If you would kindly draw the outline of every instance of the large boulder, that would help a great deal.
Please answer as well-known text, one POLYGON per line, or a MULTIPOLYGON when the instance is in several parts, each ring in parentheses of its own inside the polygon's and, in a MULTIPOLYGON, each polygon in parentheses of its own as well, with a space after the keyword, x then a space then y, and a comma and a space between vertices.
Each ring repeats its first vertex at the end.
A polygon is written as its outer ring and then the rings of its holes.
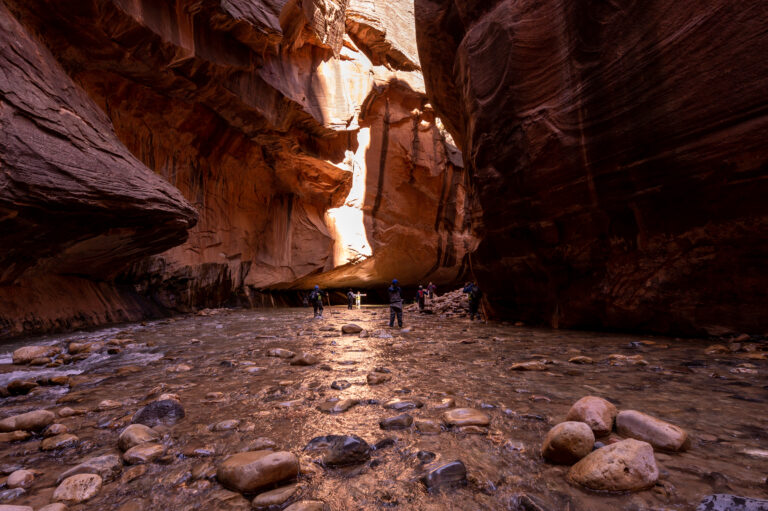
POLYGON ((690 439, 688 433, 683 429, 677 426, 641 412, 633 410, 623 410, 616 416, 616 427, 619 435, 644 441, 650 443, 655 449, 670 451, 684 451, 690 447, 690 439))
POLYGON ((566 421, 572 421, 583 422, 590 426, 596 437, 608 435, 612 431, 615 418, 617 414, 617 409, 613 404, 602 398, 594 396, 586 396, 577 401, 570 409, 566 417, 566 421))
POLYGON ((592 490, 605 491, 637 491, 649 488, 656 483, 659 473, 654 456, 652 446, 648 443, 632 439, 628 439, 597 449, 574 465, 568 472, 568 478, 573 482, 592 490))
POLYGON ((236 453, 225 460, 217 469, 217 478, 221 484, 230 489, 242 492, 252 492, 265 486, 294 478, 299 474, 299 464, 298 459, 293 453, 282 451, 276 452, 268 450, 236 453))
POLYGON ((571 464, 576 462, 589 454, 592 450, 594 446, 595 440, 594 434, 588 425, 582 422, 563 422, 552 428, 547 434, 543 443, 541 453, 544 458, 555 463, 562 464, 571 464))

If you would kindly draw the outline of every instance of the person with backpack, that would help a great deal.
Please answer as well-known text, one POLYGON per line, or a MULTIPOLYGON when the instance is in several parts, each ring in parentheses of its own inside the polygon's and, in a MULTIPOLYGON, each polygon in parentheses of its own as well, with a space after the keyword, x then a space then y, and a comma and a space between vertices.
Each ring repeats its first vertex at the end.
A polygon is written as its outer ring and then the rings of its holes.
POLYGON ((348 301, 348 310, 352 310, 355 303, 355 295, 351 287, 348 291, 347 295, 348 301))
POLYGON ((479 320, 481 318, 479 312, 480 301, 482 296, 482 293, 479 287, 475 283, 471 282, 467 282, 463 290, 463 293, 468 294, 469 301, 470 319, 472 321, 477 314, 479 320))
POLYGON ((424 289, 422 285, 419 285, 419 288, 417 292, 418 301, 419 309, 420 313, 424 311, 426 298, 428 294, 428 291, 424 289))
POLYGON ((310 293, 309 300, 312 304, 315 318, 322 317, 324 307, 323 306, 323 299, 325 295, 325 292, 321 290, 318 285, 315 285, 314 290, 310 293))
POLYGON ((430 282, 427 288, 428 294, 428 295, 431 298, 429 299, 433 299, 437 296, 436 293, 437 286, 434 283, 430 282))
POLYGON ((398 325, 401 329, 403 325, 403 305, 402 292, 397 279, 393 279, 392 284, 388 289, 390 305, 390 320, 389 324, 390 328, 394 326, 395 317, 396 319, 397 317, 398 325))

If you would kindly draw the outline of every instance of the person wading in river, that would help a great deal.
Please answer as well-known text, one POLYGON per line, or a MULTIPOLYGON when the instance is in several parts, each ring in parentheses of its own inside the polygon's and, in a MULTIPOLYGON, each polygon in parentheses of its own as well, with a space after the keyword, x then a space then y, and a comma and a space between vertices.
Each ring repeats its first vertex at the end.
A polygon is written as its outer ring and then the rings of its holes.
POLYGON ((314 311, 314 318, 322 317, 323 311, 323 299, 325 292, 321 290, 317 284, 314 288, 310 294, 309 299, 312 304, 314 311))
POLYGON ((424 289, 422 285, 419 285, 419 288, 417 293, 418 299, 418 303, 420 312, 424 311, 426 298, 428 294, 428 291, 424 289))
POLYGON ((388 289, 390 304, 390 319, 389 326, 393 328, 395 319, 397 317, 398 325, 401 329, 403 325, 403 306, 402 291, 398 284, 399 284, 397 279, 393 279, 392 284, 388 289))
POLYGON ((467 282, 463 290, 463 293, 468 294, 469 302, 470 316, 470 320, 473 321, 476 314, 480 320, 481 318, 479 312, 480 301, 482 293, 478 286, 472 282, 467 282))
POLYGON ((347 295, 348 303, 348 309, 352 311, 355 301, 355 295, 351 287, 348 291, 347 295))

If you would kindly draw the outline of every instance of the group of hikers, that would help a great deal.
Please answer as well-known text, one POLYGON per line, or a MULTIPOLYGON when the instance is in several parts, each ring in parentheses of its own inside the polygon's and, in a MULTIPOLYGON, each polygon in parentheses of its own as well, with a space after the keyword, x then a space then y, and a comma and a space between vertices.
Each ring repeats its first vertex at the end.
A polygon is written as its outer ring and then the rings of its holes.
MULTIPOLYGON (((402 290, 397 279, 393 279, 391 285, 387 290, 389 298, 390 312, 389 326, 393 328, 396 319, 399 327, 403 327, 403 301, 402 290)), ((462 292, 468 295, 470 320, 474 320, 475 316, 481 319, 479 310, 482 293, 478 285, 473 282, 466 282, 462 292)), ((315 318, 322 317, 324 308, 323 302, 328 294, 315 285, 307 300, 312 304, 315 318)), ((418 285, 417 298, 420 311, 424 311, 427 299, 436 297, 437 286, 431 282, 424 289, 423 285, 418 285)), ((351 287, 346 294, 348 301, 348 309, 353 309, 355 302, 359 307, 360 293, 355 294, 351 287)))

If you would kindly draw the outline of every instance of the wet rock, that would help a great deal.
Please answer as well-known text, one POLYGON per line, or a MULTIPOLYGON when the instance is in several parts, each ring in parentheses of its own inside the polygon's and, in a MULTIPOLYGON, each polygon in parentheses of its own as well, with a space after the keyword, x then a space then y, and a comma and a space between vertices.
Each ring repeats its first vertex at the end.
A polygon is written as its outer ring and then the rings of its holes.
POLYGON ((415 423, 417 431, 422 434, 427 435, 436 435, 442 433, 442 428, 440 424, 434 421, 430 420, 416 420, 415 423))
POLYGON ((374 450, 379 450, 394 446, 396 444, 396 440, 393 438, 389 437, 380 440, 375 443, 373 447, 374 450))
POLYGON ((423 402, 419 400, 415 399, 404 399, 397 398, 387 401, 383 406, 384 408, 399 411, 403 411, 423 407, 423 402))
POLYGON ((574 356, 568 360, 569 363, 576 364, 593 364, 594 362, 592 358, 585 356, 574 356))
POLYGON ((77 474, 66 479, 58 486, 53 495, 53 500, 66 502, 71 504, 75 504, 86 501, 96 495, 101 488, 102 484, 102 478, 95 474, 77 474))
POLYGON ((457 460, 447 463, 438 465, 434 467, 428 467, 428 473, 422 478, 422 482, 430 489, 436 489, 448 486, 466 484, 467 476, 466 468, 463 462, 457 460))
POLYGON ((725 494, 713 494, 704 498, 696 509, 696 511, 768 511, 768 500, 761 500, 733 495, 725 494))
POLYGON ((264 437, 259 437, 252 442, 248 444, 248 448, 242 452, 253 451, 258 451, 262 450, 273 449, 277 446, 276 442, 268 438, 264 437))
POLYGON ((421 450, 423 451, 418 451, 416 454, 417 459, 422 463, 429 463, 435 460, 436 456, 435 452, 421 450))
POLYGON ((25 395, 29 393, 32 389, 39 387, 39 386, 36 382, 28 380, 15 380, 10 382, 7 386, 7 390, 10 395, 25 395))
POLYGON ((322 462, 327 465, 332 466, 336 466, 361 463, 369 459, 371 448, 363 439, 355 435, 327 435, 320 437, 316 437, 311 440, 305 448, 306 451, 322 453, 322 462))
POLYGON ((342 333, 347 334, 354 334, 359 333, 363 331, 363 328, 355 324, 348 324, 341 327, 341 329, 342 333))
POLYGON ((173 400, 177 401, 177 402, 181 403, 181 400, 179 395, 174 393, 164 393, 159 395, 156 401, 173 400))
POLYGON ((305 500, 294 503, 286 508, 282 511, 325 511, 325 503, 321 501, 305 500))
POLYGON ((704 353, 708 355, 723 354, 730 353, 730 349, 726 346, 721 344, 712 345, 704 349, 704 353))
POLYGON ((7 505, 0 504, 0 511, 33 511, 35 510, 31 507, 27 506, 7 505))
POLYGON ((617 414, 617 410, 615 406, 606 400, 595 396, 585 396, 576 402, 570 409, 566 417, 566 421, 572 421, 583 422, 590 426, 596 437, 604 436, 610 433, 613 428, 614 420, 617 414))
POLYGON ((100 402, 97 408, 100 411, 104 411, 119 408, 122 406, 122 403, 112 400, 107 399, 100 402))
POLYGON ((120 484, 126 484, 144 475, 148 470, 147 465, 139 465, 128 468, 124 471, 120 479, 120 484))
POLYGON ((344 390, 350 387, 351 383, 345 380, 338 380, 331 383, 330 387, 335 390, 344 390))
POLYGON ((54 423, 47 427, 43 432, 44 436, 49 437, 67 433, 69 432, 69 428, 66 425, 58 423, 54 423))
POLYGON ((155 461, 164 454, 165 450, 163 445, 156 443, 145 443, 133 447, 127 450, 123 455, 123 460, 127 463, 132 465, 148 463, 155 461))
POLYGON ((446 409, 453 408, 455 405, 455 400, 452 398, 445 398, 440 401, 441 402, 437 404, 432 408, 439 409, 446 409))
POLYGON ((594 451, 582 459, 572 467, 568 473, 568 478, 573 482, 590 489, 600 491, 636 491, 649 488, 656 483, 659 473, 653 453, 651 444, 633 439, 627 439, 604 447, 594 451))
POLYGON ((174 373, 188 372, 192 370, 192 368, 190 365, 182 363, 182 364, 173 365, 166 368, 166 371, 174 373))
POLYGON ((206 461, 195 464, 192 468, 191 472, 191 476, 193 480, 205 479, 214 479, 216 476, 216 468, 210 461, 206 461))
POLYGON ((760 459, 768 460, 768 450, 762 449, 748 448, 740 451, 741 453, 753 458, 760 459))
POLYGON ((61 434, 53 437, 45 438, 41 444, 41 449, 46 451, 75 446, 80 439, 75 435, 71 434, 61 434))
POLYGON ((236 429, 240 425, 240 420, 236 419, 231 419, 229 420, 225 420, 217 423, 212 427, 213 431, 217 431, 221 432, 224 431, 228 431, 236 429))
POLYGON ((318 408, 322 411, 328 413, 342 413, 359 404, 359 400, 355 399, 342 399, 344 400, 332 401, 327 401, 321 404, 318 408))
POLYGON ((275 348, 268 350, 267 357, 275 357, 284 359, 288 359, 294 357, 295 353, 291 351, 285 349, 279 348, 275 348))
POLYGON ((370 385, 377 385, 385 383, 391 380, 391 375, 380 372, 375 371, 370 373, 366 377, 367 383, 370 385))
POLYGON ((650 443, 654 448, 669 451, 684 451, 690 447, 690 441, 688 433, 682 428, 659 419, 635 410, 623 410, 616 416, 616 425, 618 434, 625 437, 632 438, 650 443))
POLYGON ((6 481, 7 487, 12 489, 15 488, 28 488, 34 482, 35 476, 33 472, 29 470, 22 469, 12 472, 8 477, 6 481))
POLYGON ((546 364, 540 361, 527 361, 525 362, 516 363, 509 367, 509 370, 516 371, 543 371, 547 370, 546 364))
POLYGON ((158 441, 160 436, 157 432, 149 427, 142 424, 131 424, 122 431, 118 438, 118 446, 122 451, 126 451, 138 445, 158 441))
POLYGON ((31 435, 28 431, 17 430, 5 433, 0 433, 0 442, 14 442, 27 440, 31 435))
POLYGON ((301 485, 295 483, 269 491, 260 494, 255 497, 252 502, 252 507, 256 509, 272 507, 273 506, 280 506, 287 502, 296 495, 301 488, 301 485))
POLYGON ((592 451, 595 441, 594 435, 590 427, 586 424, 582 422, 564 422, 557 425, 550 430, 546 436, 542 448, 541 453, 544 458, 554 463, 563 464, 573 464, 587 455, 592 451))
POLYGON ((299 470, 298 458, 290 452, 282 451, 276 452, 265 450, 240 453, 235 454, 226 459, 217 469, 217 478, 225 487, 242 492, 251 492, 268 485, 297 477, 299 470))
POLYGON ((122 468, 122 463, 119 456, 111 454, 95 457, 87 460, 61 474, 57 480, 57 484, 71 476, 81 474, 96 474, 103 478, 104 483, 116 479, 122 468))
POLYGON ((385 418, 380 420, 379 424, 381 429, 385 430, 389 430, 404 429, 410 427, 413 423, 413 417, 407 414, 401 414, 396 416, 385 418))
POLYGON ((26 490, 22 488, 16 488, 14 489, 0 490, 0 502, 13 500, 25 495, 26 494, 26 490))
POLYGON ((319 361, 318 357, 310 353, 305 352, 291 359, 290 365, 297 366, 309 366, 317 364, 319 361))
POLYGON ((12 357, 13 364, 19 365, 30 363, 32 360, 40 358, 50 358, 62 353, 62 348, 55 346, 28 346, 26 347, 19 348, 13 352, 12 357))
POLYGON ((57 416, 47 410, 36 410, 33 412, 29 412, 11 416, 0 421, 0 432, 6 432, 19 430, 28 431, 42 431, 56 419, 57 416))
POLYGON ((58 410, 58 415, 63 418, 65 418, 86 413, 86 411, 81 409, 74 409, 69 407, 65 407, 58 410))
POLYGON ((177 400, 167 399, 152 402, 137 411, 132 418, 131 422, 152 427, 159 425, 159 424, 172 425, 185 417, 185 412, 183 407, 177 400))
POLYGON ((444 423, 450 426, 488 426, 490 423, 490 419, 488 415, 481 411, 469 408, 457 408, 443 413, 442 418, 444 423))
MULTIPOLYGON (((38 511, 67 511, 68 507, 64 504, 60 503, 53 503, 42 507, 37 510, 38 511)), ((0 509, 0 511, 2 511, 2 509, 0 509)))

